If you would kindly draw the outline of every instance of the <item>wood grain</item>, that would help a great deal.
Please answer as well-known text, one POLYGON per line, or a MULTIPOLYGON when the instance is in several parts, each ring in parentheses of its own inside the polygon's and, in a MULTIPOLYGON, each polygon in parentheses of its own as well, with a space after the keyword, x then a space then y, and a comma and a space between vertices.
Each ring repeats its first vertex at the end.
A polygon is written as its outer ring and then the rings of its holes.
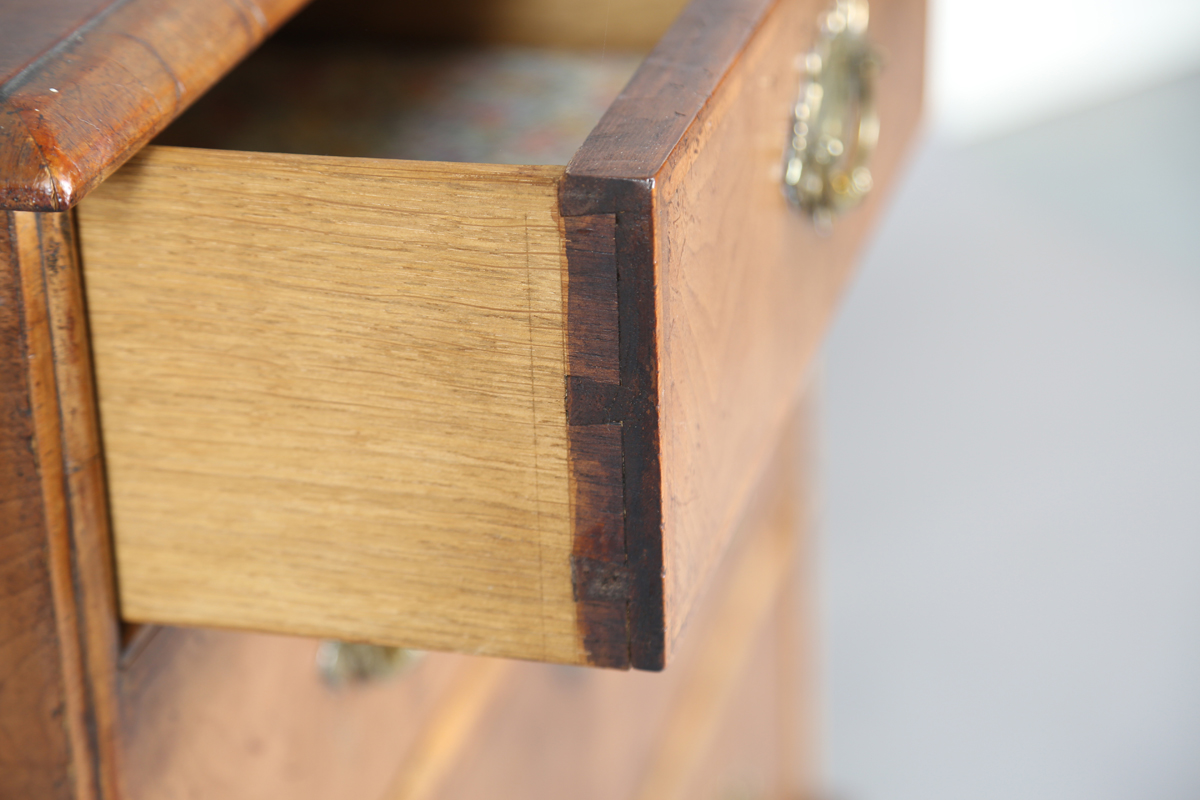
POLYGON ((80 208, 123 614, 133 621, 212 625, 574 663, 588 660, 577 630, 570 561, 572 546, 564 393, 563 244, 555 205, 560 168, 496 167, 149 148, 80 208))
POLYGON ((0 797, 72 797, 69 775, 72 753, 64 717, 65 691, 51 583, 46 510, 43 501, 32 415, 18 247, 12 214, 6 214, 0 233, 0 255, 4 256, 0 276, 0 354, 0 405, 4 414, 0 424, 0 551, 0 757, 0 797))
POLYGON ((653 784, 673 792, 691 786, 695 796, 721 796, 718 790, 753 785, 784 791, 813 785, 775 776, 785 749, 814 712, 812 705, 793 711, 787 700, 788 685, 800 675, 787 643, 799 633, 789 605, 792 590, 807 594, 810 585, 794 583, 808 569, 806 492, 811 414, 806 407, 798 416, 800 436, 786 436, 727 560, 698 611, 701 635, 689 638, 666 673, 624 673, 431 653, 412 673, 378 683, 332 689, 319 681, 314 665, 315 642, 284 637, 205 630, 159 629, 132 647, 122 672, 123 761, 130 800, 219 796, 233 800, 282 795, 301 800, 337 794, 411 800, 422 798, 626 798, 653 784))
MULTIPOLYGON (((781 661, 780 644, 771 634, 788 618, 777 602, 765 624, 755 632, 729 686, 721 686, 705 707, 683 717, 705 716, 699 722, 706 737, 686 737, 700 749, 694 753, 678 752, 678 760, 670 762, 673 768, 653 771, 654 785, 648 781, 640 788, 642 797, 683 798, 690 800, 729 800, 733 798, 818 798, 819 784, 804 784, 804 790, 783 782, 785 753, 782 740, 780 703, 782 692, 779 670, 781 661), (669 783, 657 783, 665 777, 669 783)), ((676 748, 685 742, 671 739, 676 748)))
POLYGON ((555 170, 151 149, 84 210, 102 383, 125 610, 132 620, 221 625, 610 666, 662 669, 719 561, 758 477, 915 122, 921 96, 922 0, 877 0, 873 30, 891 58, 881 86, 883 133, 875 165, 876 195, 825 240, 785 204, 778 186, 781 142, 799 81, 795 63, 814 38, 818 0, 699 0, 685 11, 612 107, 563 175, 555 170), (394 264, 409 283, 391 296, 394 264))
POLYGON ((821 3, 800 1, 778 5, 665 166, 658 180, 660 236, 656 242, 659 298, 661 446, 668 577, 666 596, 669 643, 677 640, 688 613, 720 559, 737 515, 774 445, 781 425, 799 392, 860 248, 873 224, 918 121, 923 80, 923 0, 872 2, 871 36, 889 55, 878 89, 881 136, 871 167, 878 190, 859 208, 838 221, 833 235, 825 239, 786 205, 779 189, 779 132, 786 132, 798 80, 794 65, 798 47, 806 47, 821 3))
POLYGON ((668 615, 664 585, 677 579, 665 555, 672 532, 665 528, 663 473, 660 442, 659 278, 655 242, 660 233, 655 208, 657 192, 655 180, 764 19, 769 0, 702 0, 692 3, 674 23, 568 165, 559 196, 563 219, 611 214, 616 221, 612 270, 618 274, 619 377, 611 422, 621 424, 624 514, 622 531, 630 577, 629 618, 631 665, 645 669, 661 669, 668 661, 672 622, 668 615))
POLYGON ((478 659, 448 654, 430 654, 410 672, 379 681, 331 687, 320 679, 315 661, 317 641, 287 637, 198 629, 157 628, 128 655, 121 677, 122 760, 128 800, 185 800, 214 797, 237 800, 283 797, 296 800, 342 797, 382 798, 400 764, 405 762, 444 709, 460 693, 478 659))
MULTIPOLYGON (((669 800, 698 796, 686 794, 692 775, 700 771, 719 738, 720 728, 740 684, 740 677, 750 669, 756 656, 762 657, 758 644, 780 600, 781 589, 791 572, 796 525, 791 518, 790 501, 778 497, 755 510, 769 512, 766 520, 758 523, 764 529, 745 546, 745 551, 737 554, 735 571, 729 578, 722 606, 704 623, 703 644, 678 695, 674 714, 661 732, 649 768, 635 796, 640 800, 669 800)), ((778 745, 778 723, 769 716, 759 721, 750 739, 772 748, 778 745)), ((779 696, 778 675, 769 672, 758 680, 772 684, 769 696, 779 696)), ((706 795, 721 796, 715 787, 707 787, 706 795)))
POLYGON ((437 709, 430 724, 421 731, 418 743, 407 756, 393 785, 384 796, 390 800, 427 800, 460 762, 464 746, 477 727, 482 716, 495 702, 510 673, 516 668, 513 662, 475 657, 462 671, 462 675, 437 709))
MULTIPOLYGON (((455 764, 431 795, 442 800, 462 798, 631 798, 660 789, 669 795, 726 797, 719 792, 733 785, 724 778, 750 772, 768 790, 760 796, 805 796, 797 790, 813 788, 777 773, 784 747, 797 740, 793 730, 809 723, 785 706, 794 662, 785 651, 796 618, 786 606, 789 586, 808 551, 802 545, 809 535, 806 488, 798 484, 810 457, 808 437, 786 436, 756 499, 755 511, 743 519, 729 556, 697 610, 698 628, 681 645, 674 662, 660 673, 600 671, 549 665, 515 664, 460 750, 455 764), (748 754, 746 745, 723 753, 721 727, 732 719, 751 748, 761 747, 764 753, 748 754), (722 778, 695 795, 683 794, 708 764, 722 778), (736 706, 744 697, 754 701, 747 709, 736 706)), ((793 432, 808 433, 811 417, 804 409, 793 432)), ((804 661, 814 658, 811 648, 805 648, 804 661)))
POLYGON ((865 205, 840 221, 830 239, 818 238, 807 221, 787 207, 779 186, 781 154, 798 85, 797 58, 813 43, 821 0, 698 0, 687 8, 569 164, 559 200, 564 219, 610 214, 616 217, 614 260, 618 276, 620 371, 609 420, 623 427, 624 533, 631 575, 631 657, 634 667, 655 668, 666 662, 721 556, 799 389, 859 246, 871 224, 918 120, 922 84, 924 6, 921 0, 878 0, 872 4, 872 36, 889 56, 879 87, 882 135, 872 169, 877 189, 865 205))
POLYGON ((624 528, 624 487, 621 413, 615 406, 619 390, 618 281, 614 262, 616 223, 614 214, 564 218, 567 267, 567 379, 566 392, 573 519, 572 571, 578 623, 584 645, 593 661, 611 666, 629 667, 631 656, 628 623, 631 587, 624 528))
POLYGON ((0 474, 0 797, 117 798, 118 792, 114 754, 117 627, 99 446, 72 216, 7 213, 0 231, 0 474))
POLYGON ((568 165, 563 197, 563 216, 636 210, 636 182, 655 178, 760 26, 776 0, 693 0, 677 18, 568 165))
POLYGON ((714 590, 724 599, 716 607, 707 595, 699 601, 697 619, 704 644, 690 658, 689 673, 675 700, 675 711, 656 742, 650 765, 635 796, 646 799, 752 797, 815 797, 820 787, 814 766, 819 744, 812 734, 817 722, 816 636, 809 619, 815 594, 813 544, 815 389, 810 386, 801 403, 789 410, 772 456, 737 526, 729 553, 715 575, 714 590))
POLYGON ((5 4, 0 11, 0 51, 7 51, 13 38, 21 42, 0 64, 6 74, 0 89, 0 209, 52 211, 68 209, 125 161, 305 2, 301 0, 131 0, 107 4, 54 0, 50 2, 5 4))
POLYGON ((113 4, 117 0, 10 0, 5 4, 2 14, 3 24, 0 28, 0 87, 7 83, 22 70, 60 44, 65 36, 77 30, 89 20, 113 4))

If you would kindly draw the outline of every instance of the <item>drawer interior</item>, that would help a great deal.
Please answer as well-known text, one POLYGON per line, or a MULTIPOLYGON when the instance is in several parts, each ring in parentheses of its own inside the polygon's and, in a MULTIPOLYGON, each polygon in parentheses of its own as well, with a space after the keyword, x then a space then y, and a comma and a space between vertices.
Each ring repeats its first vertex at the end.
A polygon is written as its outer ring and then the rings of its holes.
POLYGON ((396 12, 392 4, 362 4, 348 17, 340 6, 316 2, 241 64, 158 137, 155 144, 226 150, 467 163, 566 165, 683 4, 677 0, 581 11, 564 2, 528 1, 521 3, 447 3, 456 13, 425 11, 414 17, 396 12))
POLYGON ((159 144, 229 150, 449 162, 565 165, 641 62, 642 54, 577 52, 504 46, 446 47, 337 42, 299 43, 284 41, 265 45, 157 138, 159 144))

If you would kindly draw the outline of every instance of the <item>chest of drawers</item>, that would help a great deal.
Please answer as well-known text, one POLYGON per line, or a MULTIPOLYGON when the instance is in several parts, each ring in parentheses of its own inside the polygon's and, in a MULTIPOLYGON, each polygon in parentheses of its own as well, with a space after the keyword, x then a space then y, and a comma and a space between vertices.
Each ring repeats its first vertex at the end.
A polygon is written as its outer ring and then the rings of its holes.
MULTIPOLYGON (((593 10, 554 2, 482 5, 463 18, 487 23, 467 30, 455 6, 410 17, 367 5, 357 13, 312 9, 296 40, 365 23, 376 33, 564 47, 655 45, 565 167, 373 158, 371 152, 258 152, 145 144, 301 4, 292 3, 63 2, 5 12, 22 33, 8 50, 0 131, 3 206, 5 536, 4 663, 21 665, 5 685, 3 719, 44 732, 0 757, 10 784, 71 796, 116 796, 122 784, 147 797, 203 779, 153 746, 213 740, 210 728, 162 721, 177 706, 202 714, 204 686, 230 703, 223 726, 244 707, 249 728, 268 731, 240 681, 304 650, 301 642, 169 629, 139 635, 123 657, 118 622, 233 629, 579 665, 660 670, 709 633, 764 625, 789 579, 748 555, 767 592, 756 595, 731 553, 750 552, 755 508, 770 508, 771 462, 797 405, 820 334, 918 118, 924 7, 915 0, 875 0, 868 28, 886 63, 874 91, 879 123, 868 199, 824 236, 784 198, 784 161, 810 47, 844 8, 805 0, 697 0, 685 9, 617 7, 604 27, 593 10), (752 598, 742 624, 703 623, 752 598), (243 665, 220 677, 222 658, 243 665)), ((411 677, 415 686, 444 684, 448 705, 417 726, 401 785, 413 790, 440 756, 419 743, 480 687, 537 685, 536 667, 501 670, 438 655, 411 677)), ((688 737, 685 700, 652 724, 619 714, 615 726, 657 732, 666 750, 636 772, 647 785, 682 785, 680 775, 702 747, 688 737)), ((703 696, 705 656, 680 656, 678 689, 647 689, 647 708, 703 696)), ((637 696, 638 679, 581 678, 573 697, 637 696)), ((360 731, 318 685, 296 684, 297 695, 360 731)), ((262 755, 262 794, 289 768, 262 755)), ((733 664, 744 665, 755 639, 735 637, 733 664)), ((734 692, 744 668, 730 665, 716 684, 734 692)))

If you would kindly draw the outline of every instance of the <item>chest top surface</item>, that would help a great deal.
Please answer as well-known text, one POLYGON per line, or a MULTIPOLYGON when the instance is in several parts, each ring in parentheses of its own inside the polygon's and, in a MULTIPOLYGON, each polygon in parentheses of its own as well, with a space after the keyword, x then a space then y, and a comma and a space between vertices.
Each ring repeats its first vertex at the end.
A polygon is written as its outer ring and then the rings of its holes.
POLYGON ((57 211, 68 209, 111 173, 291 15, 306 0, 247 0, 216 4, 207 0, 19 0, 0 6, 0 210, 57 211))

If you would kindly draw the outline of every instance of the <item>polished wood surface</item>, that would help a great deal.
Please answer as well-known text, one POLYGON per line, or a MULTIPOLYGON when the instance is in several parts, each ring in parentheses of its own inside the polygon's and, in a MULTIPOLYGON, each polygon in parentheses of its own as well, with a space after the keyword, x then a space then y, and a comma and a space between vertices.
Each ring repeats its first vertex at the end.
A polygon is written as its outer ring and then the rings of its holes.
MULTIPOLYGON (((765 622, 772 618, 771 611, 780 607, 781 589, 792 572, 797 525, 790 495, 774 498, 765 497, 755 511, 767 513, 766 518, 756 521, 763 531, 744 545, 744 552, 732 554, 736 566, 721 594, 724 602, 700 622, 702 644, 675 701, 676 709, 653 746, 649 767, 636 796, 641 800, 671 800, 695 797, 685 792, 693 774, 700 771, 718 739, 733 699, 740 687, 740 677, 750 671, 754 676, 769 699, 780 695, 779 676, 773 668, 776 656, 772 641, 767 643, 765 656, 759 642, 777 632, 765 622), (763 658, 768 666, 763 675, 763 658)), ((769 753, 778 743, 778 722, 769 713, 765 719, 752 720, 751 737, 769 753)), ((718 797, 721 792, 712 786, 707 793, 718 797)), ((781 491, 777 482, 772 488, 781 491)))
POLYGON ((0 9, 0 68, 5 76, 0 88, 0 209, 55 211, 71 208, 302 5, 306 0, 243 0, 235 3, 204 0, 137 0, 105 4, 55 0, 33 4, 24 0, 0 9))
POLYGON ((111 570, 102 472, 77 253, 71 216, 7 213, 0 217, 0 797, 114 798, 118 796, 114 759, 117 618, 111 570))
POLYGON ((889 55, 879 88, 882 135, 872 167, 877 190, 864 206, 838 222, 832 238, 819 238, 808 221, 787 206, 781 190, 781 152, 800 79, 798 60, 815 39, 817 15, 827 7, 817 0, 700 0, 690 5, 612 106, 569 165, 560 194, 563 219, 613 214, 619 295, 620 380, 605 387, 587 386, 591 394, 612 397, 607 423, 621 423, 624 482, 624 539, 630 572, 632 664, 651 669, 666 662, 731 535, 732 527, 761 471, 779 425, 797 393, 840 290, 917 122, 922 84, 924 8, 920 0, 878 0, 872 4, 872 37, 889 55))
POLYGON ((134 644, 123 665, 121 687, 121 764, 129 800, 186 800, 211 797, 226 800, 260 800, 265 797, 304 800, 333 797, 381 798, 393 781, 398 765, 409 759, 427 731, 443 718, 445 709, 468 691, 478 664, 504 664, 508 662, 432 653, 410 672, 383 679, 332 686, 321 680, 316 664, 317 641, 298 638, 197 629, 157 628, 134 644))
MULTIPOLYGON (((694 624, 709 643, 677 704, 681 710, 656 743, 651 767, 640 786, 640 798, 692 798, 767 797, 817 797, 820 789, 818 725, 819 706, 815 620, 816 583, 815 450, 817 387, 809 386, 800 408, 792 410, 778 437, 777 450, 752 496, 725 561, 739 564, 735 572, 723 562, 713 583, 726 604, 713 612, 708 597, 702 598, 694 624), (793 532, 790 540, 749 539, 745 532, 759 528, 793 532), (775 573, 786 576, 782 592, 769 592, 760 583, 775 573), (760 615, 769 606, 768 621, 756 627, 743 621, 760 615), (708 630, 721 629, 720 639, 709 638, 708 630)), ((682 643, 674 664, 688 657, 689 639, 682 643)))
POLYGON ((704 722, 710 734, 703 743, 707 746, 693 754, 683 754, 654 774, 674 779, 668 784, 644 785, 641 798, 685 798, 689 800, 728 800, 732 798, 777 798, 781 800, 820 797, 813 789, 820 785, 812 782, 801 784, 807 791, 797 791, 797 784, 785 783, 784 723, 798 724, 798 720, 784 720, 779 701, 783 690, 779 668, 782 659, 778 643, 771 634, 788 617, 777 607, 773 616, 751 641, 734 683, 720 691, 721 704, 712 709, 712 720, 704 722))
MULTIPOLYGON (((582 228, 567 255, 586 254, 587 262, 571 270, 576 291, 589 291, 581 277, 595 271, 617 275, 619 314, 607 321, 606 335, 619 342, 619 375, 571 375, 586 380, 569 382, 569 404, 591 406, 590 397, 606 398, 605 413, 574 424, 620 426, 621 457, 608 456, 606 473, 621 465, 623 514, 621 530, 613 537, 625 552, 606 554, 606 560, 627 568, 627 626, 631 664, 639 668, 661 669, 667 659, 664 583, 664 542, 670 535, 663 527, 658 401, 659 389, 654 252, 653 179, 736 59, 768 6, 767 0, 701 0, 687 6, 569 163, 559 199, 564 219, 608 217, 606 225, 582 228), (596 254, 611 254, 603 267, 596 254)), ((600 613, 590 626, 613 628, 608 614, 600 613)), ((586 433, 581 427, 571 432, 573 442, 586 433)))
MULTIPOLYGON (((47 518, 38 466, 21 288, 20 246, 12 215, 7 214, 0 232, 0 256, 4 256, 0 278, 0 340, 4 346, 0 363, 0 400, 4 421, 0 431, 0 511, 4 514, 0 527, 0 613, 0 791, 0 796, 71 797, 69 775, 72 753, 69 738, 74 733, 58 711, 66 705, 63 666, 54 609, 47 518)), ((25 240, 26 253, 38 246, 25 240)))
MULTIPOLYGON (((589 213, 611 213, 620 206, 620 193, 633 191, 632 181, 654 179, 700 113, 776 2, 769 0, 693 0, 670 27, 628 85, 602 119, 568 167, 568 178, 563 197, 564 214, 574 216, 589 213)), ((803 49, 803 42, 796 42, 798 52, 803 49)))
POLYGON ((150 148, 90 198, 80 212, 123 614, 130 621, 221 626, 574 663, 588 661, 577 631, 570 567, 571 534, 564 392, 563 249, 555 208, 559 168, 483 166, 150 148))
POLYGON ((0 86, 6 84, 40 57, 46 56, 67 37, 113 4, 118 0, 8 0, 3 7, 0 29, 0 86))
POLYGON ((418 743, 403 761, 399 773, 384 797, 388 799, 423 800, 432 796, 445 781, 461 768, 466 743, 477 730, 483 717, 509 689, 509 680, 512 674, 521 670, 523 665, 499 659, 484 659, 476 657, 462 670, 463 675, 448 695, 438 706, 435 718, 420 734, 418 743))
POLYGON ((802 0, 778 5, 664 167, 657 180, 659 236, 656 242, 659 302, 660 399, 665 545, 669 576, 666 594, 669 642, 677 641, 690 609, 722 555, 735 519, 774 445, 776 433, 799 392, 853 266, 901 162, 918 120, 923 77, 924 4, 921 0, 872 1, 870 36, 889 56, 877 89, 882 134, 871 164, 876 189, 864 205, 838 220, 828 239, 786 205, 779 189, 779 141, 788 129, 797 86, 796 53, 810 42, 815 18, 826 4, 802 0))

